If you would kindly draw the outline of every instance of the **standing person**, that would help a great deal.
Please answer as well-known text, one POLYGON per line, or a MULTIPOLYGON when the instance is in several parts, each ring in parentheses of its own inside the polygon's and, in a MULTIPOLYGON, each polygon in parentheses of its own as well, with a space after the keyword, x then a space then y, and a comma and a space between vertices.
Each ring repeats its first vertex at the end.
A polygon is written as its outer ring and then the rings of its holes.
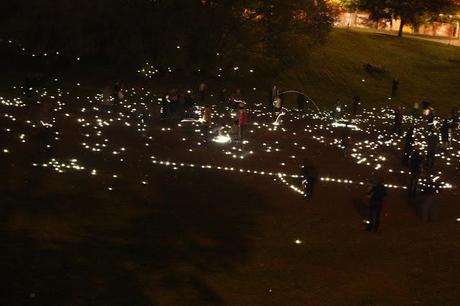
POLYGON ((203 114, 201 122, 201 129, 204 139, 203 137, 203 142, 207 144, 208 143, 209 133, 209 129, 211 122, 211 110, 209 107, 205 107, 203 111, 203 114))
POLYGON ((344 154, 345 156, 348 154, 351 140, 351 130, 349 127, 347 122, 345 125, 346 126, 341 129, 343 129, 342 138, 341 142, 344 150, 344 154))
POLYGON ((312 199, 316 183, 317 183, 318 177, 318 171, 308 159, 303 160, 302 168, 302 185, 304 192, 304 197, 307 199, 312 199))
POLYGON ((392 90, 391 97, 393 98, 397 96, 399 87, 399 81, 396 77, 394 80, 393 78, 392 85, 392 90))
POLYGON ((199 93, 200 101, 203 102, 205 100, 208 88, 208 87, 203 81, 199 86, 199 93))
POLYGON ((272 88, 271 93, 271 103, 273 103, 278 96, 279 98, 279 90, 277 86, 275 84, 272 88))
POLYGON ((338 120, 342 118, 342 110, 343 112, 342 104, 339 98, 336 103, 333 110, 333 118, 334 120, 338 120))
POLYGON ((420 106, 418 102, 414 102, 412 112, 413 121, 414 120, 419 116, 419 110, 420 106))
POLYGON ((368 193, 369 199, 369 215, 368 222, 366 230, 370 232, 377 232, 380 224, 380 218, 384 200, 387 195, 387 189, 380 178, 371 179, 371 184, 370 189, 368 193))
POLYGON ((242 141, 243 141, 244 131, 245 126, 247 123, 247 112, 245 108, 246 104, 247 103, 241 102, 239 103, 238 118, 238 130, 239 140, 242 141))
POLYGON ((185 95, 184 100, 184 112, 186 113, 185 116, 188 116, 189 114, 189 113, 194 106, 195 104, 195 102, 193 98, 192 92, 189 90, 188 90, 185 95))
POLYGON ((435 127, 435 112, 433 108, 432 107, 428 107, 425 111, 427 113, 427 117, 428 131, 432 131, 435 127))
POLYGON ((449 123, 447 119, 445 119, 440 129, 442 145, 443 150, 444 149, 446 149, 450 147, 450 128, 449 123))
POLYGON ((161 99, 160 104, 161 102, 160 109, 160 118, 161 120, 165 120, 168 119, 169 114, 170 104, 169 95, 166 95, 161 99))
POLYGON ((358 113, 360 104, 361 104, 361 100, 359 96, 354 96, 352 104, 351 113, 352 116, 355 117, 356 117, 357 113, 358 113))
POLYGON ((409 160, 413 150, 413 147, 414 127, 410 127, 408 131, 406 132, 404 149, 403 158, 403 164, 408 165, 409 165, 409 160))
POLYGON ((394 115, 394 133, 395 133, 400 136, 402 135, 402 130, 403 116, 402 112, 401 107, 397 107, 395 110, 394 115))
POLYGON ((226 88, 222 88, 220 91, 219 96, 219 108, 224 110, 227 103, 228 99, 227 94, 227 90, 226 88))
POLYGON ((435 163, 435 159, 438 147, 439 139, 438 135, 436 133, 432 132, 431 132, 428 138, 427 143, 427 158, 426 162, 427 164, 427 168, 431 170, 434 168, 435 163))
POLYGON ((33 84, 32 79, 29 73, 26 77, 24 86, 25 92, 24 92, 26 97, 28 98, 32 97, 33 91, 33 84))
POLYGON ((274 111, 278 114, 281 112, 282 108, 282 101, 280 97, 278 96, 276 97, 275 98, 273 102, 274 111))
POLYGON ((267 100, 267 109, 270 111, 274 110, 273 109, 273 102, 272 89, 270 89, 269 91, 268 89, 267 100))
POLYGON ((306 101, 305 100, 305 96, 301 94, 298 94, 297 98, 297 102, 298 110, 301 112, 305 111, 304 110, 306 101))
POLYGON ((409 186, 408 188, 410 197, 415 197, 417 192, 418 184, 420 177, 422 161, 422 157, 417 149, 415 149, 411 155, 410 158, 410 173, 411 171, 410 178, 409 186))
POLYGON ((118 106, 120 102, 121 99, 123 99, 122 87, 120 83, 120 82, 116 81, 114 85, 112 91, 112 96, 114 100, 113 106, 118 106))
POLYGON ((172 118, 177 111, 178 111, 178 107, 180 99, 180 95, 178 90, 176 89, 172 89, 169 93, 170 101, 169 110, 171 114, 171 116, 172 118))

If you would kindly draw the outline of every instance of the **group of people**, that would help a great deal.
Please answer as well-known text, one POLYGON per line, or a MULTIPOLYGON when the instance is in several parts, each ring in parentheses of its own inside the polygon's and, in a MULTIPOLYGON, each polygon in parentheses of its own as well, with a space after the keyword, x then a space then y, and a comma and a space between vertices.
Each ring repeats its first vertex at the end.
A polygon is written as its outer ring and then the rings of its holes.
MULTIPOLYGON (((201 83, 198 88, 196 97, 191 90, 181 93, 175 88, 159 98, 160 102, 160 116, 161 120, 167 120, 175 116, 181 119, 187 118, 196 120, 201 126, 201 132, 203 136, 203 142, 207 144, 210 131, 212 109, 205 102, 209 95, 209 88, 205 83, 201 83), (201 108, 195 108, 199 103, 201 108)), ((247 104, 241 97, 241 90, 237 89, 229 95, 226 88, 222 88, 218 96, 217 106, 221 110, 231 110, 232 117, 231 125, 235 140, 242 141, 244 136, 244 132, 248 117, 247 104)))
MULTIPOLYGON (((422 114, 427 119, 427 126, 423 136, 426 140, 426 153, 424 157, 421 151, 415 145, 415 128, 412 124, 407 131, 404 140, 404 148, 402 160, 404 165, 408 166, 411 174, 408 190, 411 197, 415 197, 418 189, 418 183, 422 174, 429 175, 434 171, 436 156, 440 149, 447 150, 451 145, 452 132, 458 128, 458 112, 454 109, 451 114, 451 118, 443 120, 439 129, 435 122, 434 109, 425 103, 422 114)), ((394 123, 394 132, 401 136, 403 128, 402 127, 403 115, 400 107, 395 110, 394 123)))

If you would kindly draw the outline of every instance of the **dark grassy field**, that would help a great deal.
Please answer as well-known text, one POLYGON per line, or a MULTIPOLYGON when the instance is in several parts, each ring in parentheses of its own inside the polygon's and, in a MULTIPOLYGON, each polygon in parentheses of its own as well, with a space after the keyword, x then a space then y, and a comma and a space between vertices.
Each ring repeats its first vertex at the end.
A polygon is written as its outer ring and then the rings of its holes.
MULTIPOLYGON (((372 129, 352 133, 352 146, 369 158, 371 165, 359 164, 333 142, 341 138, 341 130, 329 129, 330 120, 322 121, 309 116, 300 120, 296 113, 289 114, 281 127, 274 132, 272 115, 259 113, 251 105, 250 124, 247 133, 248 145, 220 144, 198 145, 202 140, 194 128, 178 127, 175 121, 160 122, 157 102, 147 91, 155 92, 156 83, 141 83, 149 88, 130 90, 121 115, 95 96, 103 82, 92 74, 80 87, 70 84, 51 85, 43 96, 26 101, 27 107, 0 104, 0 168, 2 172, 0 204, 0 305, 333 305, 458 305, 460 280, 460 209, 457 188, 443 191, 436 199, 436 212, 434 222, 424 223, 416 213, 420 199, 409 201, 405 190, 391 188, 385 205, 380 233, 374 234, 363 231, 367 208, 366 186, 357 184, 375 174, 382 174, 388 184, 406 185, 408 174, 385 172, 390 168, 407 170, 400 165, 402 141, 389 133, 388 120, 364 121, 369 114, 361 116, 360 126, 372 129), (351 178, 355 184, 320 183, 312 201, 307 201, 273 176, 240 172, 239 168, 297 174, 304 157, 313 160, 322 177, 351 178), (52 149, 43 155, 39 130, 31 125, 38 122, 35 100, 50 101, 57 110, 52 114, 56 119, 52 149), (52 157, 66 166, 72 158, 85 169, 63 168, 64 173, 31 165, 49 162, 52 157), (365 139, 375 143, 381 139, 399 143, 395 148, 380 147, 374 152, 357 144, 365 139), (384 170, 376 171, 373 159, 378 155, 385 156, 384 170), (177 168, 152 163, 153 159, 178 163, 177 168), (197 164, 195 168, 178 166, 180 162, 197 164), (215 166, 235 167, 236 171, 225 171, 215 166), (213 165, 211 170, 198 165, 213 165)), ((401 81, 401 100, 408 101, 417 93, 421 99, 429 91, 433 102, 455 98, 455 81, 458 77, 458 62, 448 60, 459 51, 445 46, 372 34, 338 30, 333 32, 330 42, 313 56, 319 61, 312 69, 307 90, 316 101, 333 104, 337 95, 348 97, 361 90, 364 104, 381 105, 389 90, 390 75, 366 79, 366 87, 362 88, 362 63, 368 61, 397 73, 401 81)), ((459 183, 458 136, 455 134, 454 149, 442 153, 452 157, 450 166, 444 158, 438 164, 443 178, 455 186, 459 183)), ((9 67, 12 77, 5 75, 1 95, 6 99, 21 96, 20 91, 11 89, 15 70, 9 67)), ((300 185, 299 179, 288 179, 288 184, 300 185)), ((227 120, 215 116, 215 126, 227 120)))
POLYGON ((331 34, 327 43, 315 51, 311 59, 311 64, 309 68, 298 67, 305 74, 304 82, 300 84, 290 71, 283 76, 285 87, 297 87, 302 89, 316 101, 322 104, 331 106, 339 99, 348 103, 356 95, 361 96, 364 103, 369 107, 376 105, 403 105, 410 107, 416 102, 424 100, 431 101, 440 113, 448 112, 452 106, 459 104, 458 93, 458 87, 460 83, 460 48, 437 43, 419 40, 407 37, 399 38, 388 34, 342 29, 335 29, 331 34), (391 85, 393 78, 398 78, 400 82, 400 89, 398 97, 393 101, 388 101, 391 91, 391 85), (364 63, 383 68, 386 72, 370 74, 366 73, 363 68, 364 63))

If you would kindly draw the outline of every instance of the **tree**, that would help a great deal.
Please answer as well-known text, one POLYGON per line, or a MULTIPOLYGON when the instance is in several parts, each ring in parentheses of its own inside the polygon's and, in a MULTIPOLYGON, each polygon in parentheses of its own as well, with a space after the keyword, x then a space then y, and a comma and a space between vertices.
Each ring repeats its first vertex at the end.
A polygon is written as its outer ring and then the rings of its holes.
POLYGON ((424 16, 430 15, 431 16, 452 11, 458 9, 458 0, 358 0, 358 8, 369 11, 371 19, 377 21, 382 19, 399 18, 401 22, 398 34, 400 38, 403 33, 403 27, 407 24, 417 24, 420 19, 424 16))
POLYGON ((90 57, 113 64, 121 62, 139 65, 141 61, 148 60, 159 66, 174 67, 181 69, 197 68, 210 71, 223 65, 231 67, 242 64, 270 67, 273 72, 294 65, 296 61, 306 58, 313 47, 324 41, 332 25, 334 15, 327 0, 190 0, 62 0, 58 1, 46 0, 2 0, 0 8, 6 13, 0 22, 0 36, 22 42, 25 46, 38 52, 48 52, 59 50, 65 57, 90 57))

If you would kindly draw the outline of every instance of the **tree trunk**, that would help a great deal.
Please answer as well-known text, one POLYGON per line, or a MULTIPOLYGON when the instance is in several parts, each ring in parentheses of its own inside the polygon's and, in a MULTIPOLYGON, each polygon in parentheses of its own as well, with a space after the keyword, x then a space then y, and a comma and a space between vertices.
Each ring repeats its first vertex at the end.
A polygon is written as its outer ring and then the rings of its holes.
POLYGON ((398 37, 402 37, 403 33, 403 29, 405 24, 405 20, 402 18, 401 17, 400 24, 400 25, 398 33, 398 37))

